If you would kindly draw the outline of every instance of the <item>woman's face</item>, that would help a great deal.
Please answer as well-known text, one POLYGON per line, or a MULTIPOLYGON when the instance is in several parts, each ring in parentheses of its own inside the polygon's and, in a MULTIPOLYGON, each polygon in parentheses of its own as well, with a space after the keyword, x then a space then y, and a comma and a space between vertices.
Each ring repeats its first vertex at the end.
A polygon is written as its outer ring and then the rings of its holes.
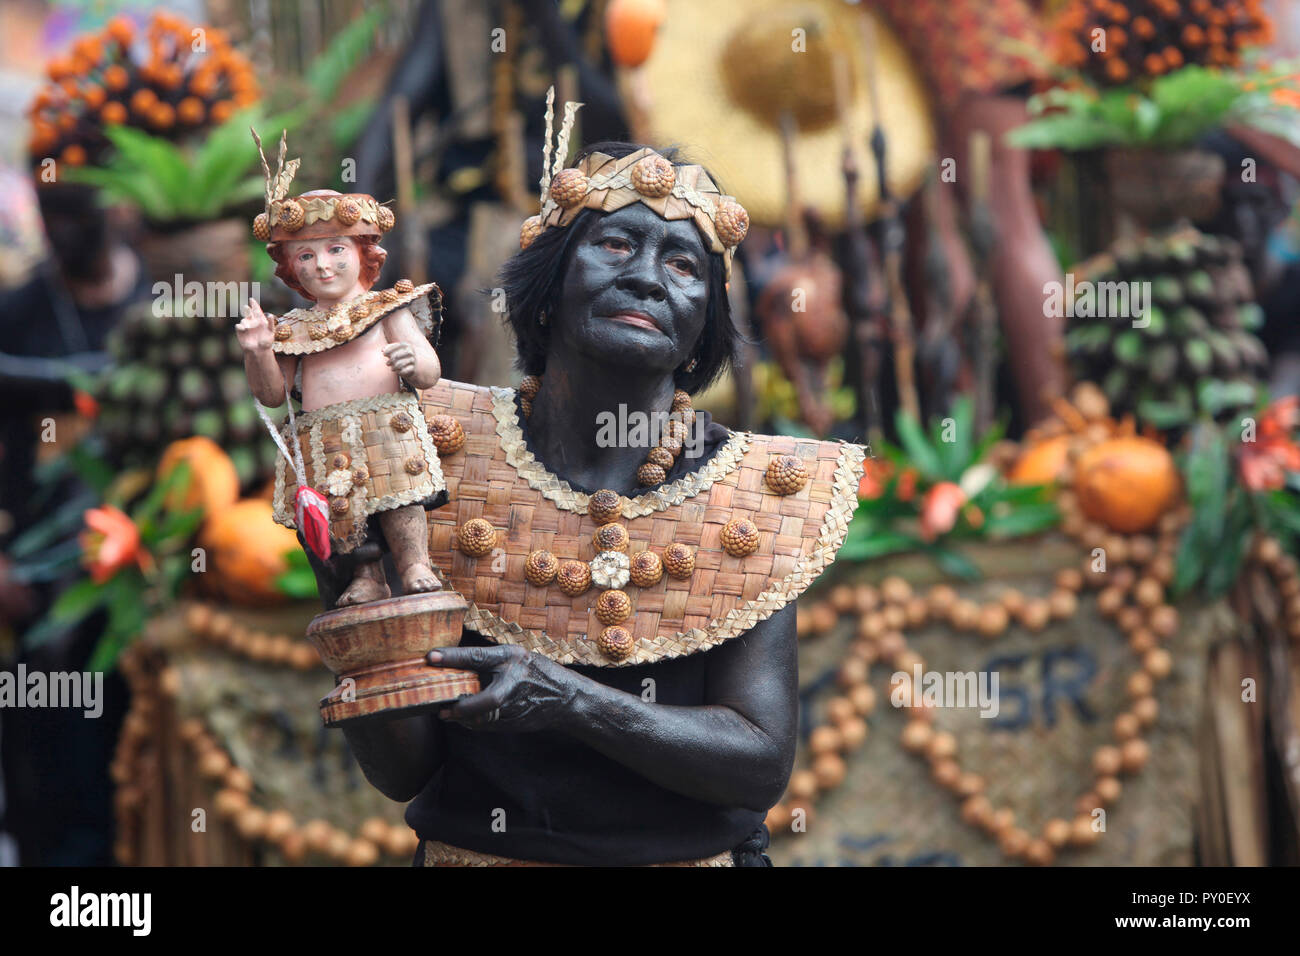
POLYGON ((593 217, 572 248, 561 292, 559 316, 552 316, 551 350, 567 349, 608 364, 669 373, 689 361, 703 332, 708 298, 708 254, 695 224, 690 220, 666 221, 639 202, 609 214, 593 217))
POLYGON ((349 237, 330 237, 320 239, 295 241, 289 245, 288 256, 295 277, 314 299, 333 299, 351 290, 358 280, 360 269, 360 254, 355 241, 349 237))

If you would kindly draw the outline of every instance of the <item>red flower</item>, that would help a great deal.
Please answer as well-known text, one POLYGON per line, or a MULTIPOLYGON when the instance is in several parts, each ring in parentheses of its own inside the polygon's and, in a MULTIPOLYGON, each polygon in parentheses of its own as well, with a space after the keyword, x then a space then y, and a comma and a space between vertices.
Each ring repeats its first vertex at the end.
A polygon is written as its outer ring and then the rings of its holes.
POLYGON ((920 529, 922 538, 927 541, 932 541, 951 530, 955 526, 959 512, 967 500, 966 495, 957 484, 950 482, 940 482, 929 489, 924 496, 921 506, 920 529))
POLYGON ((859 484, 857 493, 859 500, 873 500, 878 498, 883 494, 885 486, 893 471, 892 465, 887 460, 872 458, 865 461, 864 472, 859 484))
POLYGON ((1291 434, 1300 422, 1300 397, 1291 396, 1272 402, 1260 417, 1253 441, 1242 441, 1238 455, 1238 466, 1242 482, 1251 491, 1275 490, 1284 487, 1287 473, 1300 471, 1300 446, 1292 439, 1291 434))
POLYGON ((73 395, 74 407, 79 414, 86 418, 94 419, 98 416, 99 410, 99 405, 96 399, 88 393, 81 390, 75 390, 73 395))
POLYGON ((150 557, 140 546, 139 530, 129 516, 111 505, 85 511, 84 516, 87 530, 80 535, 83 565, 89 570, 95 583, 101 584, 112 578, 116 573, 134 562, 144 569, 152 564, 150 557))
POLYGON ((915 468, 909 467, 902 472, 899 478, 896 490, 897 498, 901 501, 907 502, 912 500, 915 496, 918 473, 915 468))

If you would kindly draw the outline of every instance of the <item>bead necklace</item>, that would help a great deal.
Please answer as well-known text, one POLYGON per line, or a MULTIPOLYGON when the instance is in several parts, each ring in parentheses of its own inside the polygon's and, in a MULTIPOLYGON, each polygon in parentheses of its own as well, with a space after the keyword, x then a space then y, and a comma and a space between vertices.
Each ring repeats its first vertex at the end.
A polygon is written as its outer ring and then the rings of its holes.
MULTIPOLYGON (((648 454, 645 463, 638 468, 637 479, 641 486, 652 487, 663 483, 682 452, 690 428, 694 425, 696 417, 691 396, 683 390, 677 389, 674 393, 669 414, 658 443, 648 454)), ((530 418, 533 400, 539 392, 542 382, 541 376, 527 376, 521 382, 519 389, 521 405, 525 418, 530 418)))

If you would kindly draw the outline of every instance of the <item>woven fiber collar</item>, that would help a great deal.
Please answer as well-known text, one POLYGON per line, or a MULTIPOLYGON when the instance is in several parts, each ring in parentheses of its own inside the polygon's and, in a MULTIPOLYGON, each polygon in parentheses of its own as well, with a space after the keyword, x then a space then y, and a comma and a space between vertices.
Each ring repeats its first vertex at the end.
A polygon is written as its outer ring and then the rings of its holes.
POLYGON ((587 513, 588 498, 545 469, 527 450, 514 412, 514 390, 485 388, 443 380, 422 393, 421 406, 427 421, 444 414, 457 420, 468 437, 462 449, 439 456, 451 502, 429 514, 430 558, 441 579, 471 603, 464 625, 496 643, 518 644, 563 664, 614 666, 649 663, 707 650, 743 633, 795 599, 833 562, 855 509, 866 449, 854 444, 737 433, 694 475, 627 500, 621 521, 631 538, 628 554, 647 549, 659 554, 672 542, 688 545, 695 553, 695 571, 685 580, 666 576, 649 588, 625 585, 633 613, 622 625, 632 632, 636 644, 629 657, 612 662, 595 642, 603 628, 593 609, 602 590, 595 585, 577 597, 566 596, 556 584, 536 587, 525 579, 525 563, 532 550, 549 550, 560 560, 590 561, 597 553, 592 537, 597 525, 587 513), (765 484, 766 469, 776 455, 792 455, 802 459, 810 478, 802 490, 782 497, 765 484), (496 548, 482 558, 468 557, 457 548, 459 526, 473 518, 486 519, 496 530, 496 548), (721 545, 721 529, 733 518, 749 518, 759 531, 759 550, 743 558, 731 557, 721 545))
POLYGON ((373 290, 327 311, 310 308, 295 309, 274 320, 273 352, 294 355, 321 352, 354 339, 390 313, 402 307, 409 308, 426 337, 433 337, 441 312, 441 294, 438 285, 431 283, 415 287, 401 281, 391 290, 373 290))

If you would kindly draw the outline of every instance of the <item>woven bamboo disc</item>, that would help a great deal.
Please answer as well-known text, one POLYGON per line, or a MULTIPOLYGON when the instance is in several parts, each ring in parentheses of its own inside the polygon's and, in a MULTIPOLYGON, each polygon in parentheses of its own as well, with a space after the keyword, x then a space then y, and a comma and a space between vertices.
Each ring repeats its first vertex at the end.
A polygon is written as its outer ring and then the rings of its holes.
MULTIPOLYGON (((873 126, 867 83, 867 62, 858 21, 863 16, 872 18, 878 58, 876 69, 883 123, 889 142, 889 182, 895 195, 908 196, 920 183, 934 149, 931 114, 925 87, 900 43, 870 4, 848 5, 839 0, 821 0, 792 4, 787 0, 752 0, 731 4, 701 3, 696 0, 670 0, 652 55, 641 69, 650 95, 647 120, 653 143, 692 143, 687 161, 706 166, 724 191, 735 196, 756 224, 775 226, 784 223, 787 189, 779 124, 779 111, 789 108, 799 128, 794 147, 800 201, 834 227, 844 219, 844 183, 841 169, 843 142, 867 143, 873 126), (842 53, 850 66, 849 130, 839 126, 834 105, 833 60, 842 53), (803 50, 794 49, 801 29, 803 50)), ((862 183, 876 183, 875 161, 866 150, 858 151, 862 183)), ((876 189, 860 189, 864 214, 871 219, 879 202, 876 189)))
POLYGON ((649 549, 659 554, 673 542, 693 549, 696 569, 686 580, 666 575, 652 587, 623 586, 632 602, 632 616, 624 623, 636 641, 631 654, 615 662, 596 646, 603 627, 593 610, 603 588, 594 586, 576 597, 566 596, 556 584, 532 586, 524 575, 529 552, 547 549, 561 561, 590 562, 597 554, 591 537, 597 526, 587 512, 588 497, 546 470, 528 451, 517 419, 514 390, 483 388, 444 380, 422 394, 425 418, 444 413, 458 419, 468 437, 464 448, 443 458, 442 466, 451 502, 429 515, 431 561, 442 577, 471 603, 465 626, 498 643, 516 643, 563 663, 615 666, 650 662, 705 650, 746 631, 797 597, 834 559, 855 509, 865 450, 861 445, 735 433, 702 468, 684 478, 624 501, 622 520, 632 540, 627 555, 649 549), (775 454, 801 457, 811 478, 799 492, 782 497, 764 484, 765 471, 775 454), (486 519, 497 531, 497 549, 481 558, 467 557, 457 546, 458 527, 473 518, 486 519), (728 520, 749 517, 760 533, 759 550, 740 559, 726 554, 720 536, 728 520))

